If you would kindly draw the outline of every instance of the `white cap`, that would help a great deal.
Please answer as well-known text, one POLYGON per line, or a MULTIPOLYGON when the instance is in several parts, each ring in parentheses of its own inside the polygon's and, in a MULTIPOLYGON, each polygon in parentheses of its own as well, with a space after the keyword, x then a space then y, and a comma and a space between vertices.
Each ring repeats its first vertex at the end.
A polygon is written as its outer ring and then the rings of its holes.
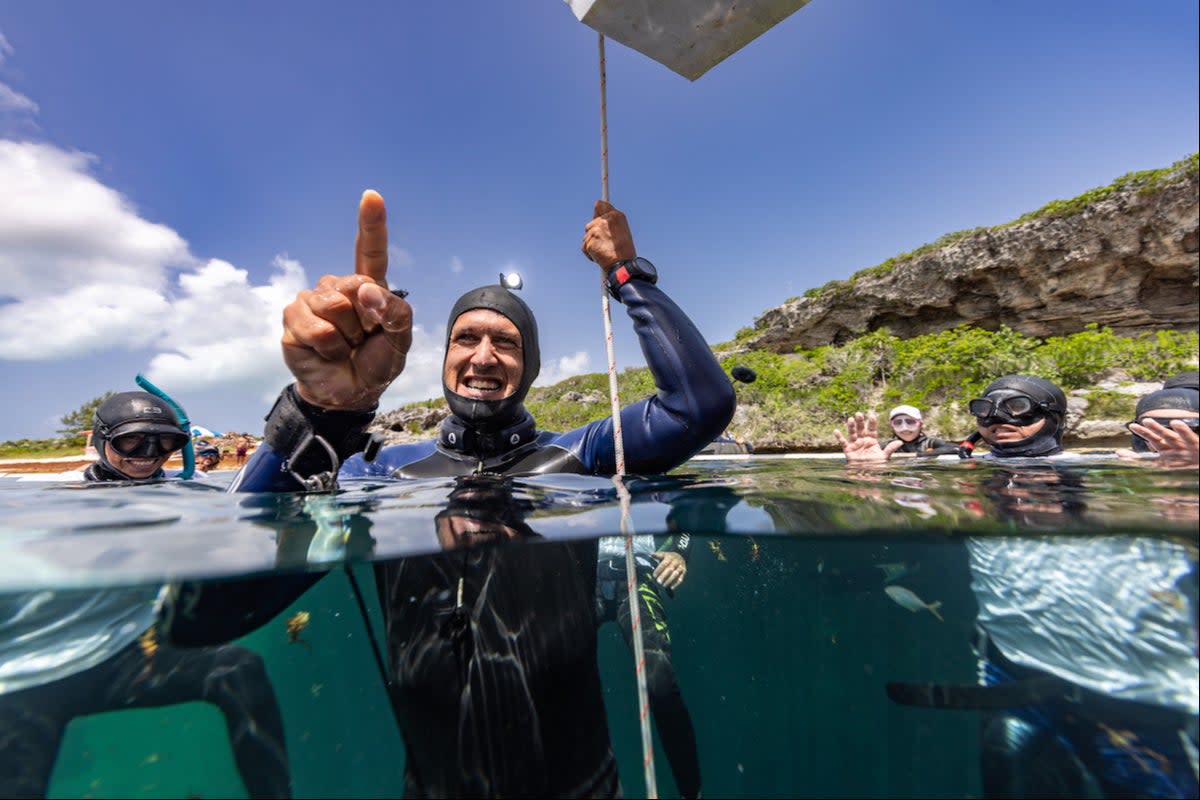
POLYGON ((922 420, 922 415, 920 410, 913 406, 909 405, 901 405, 892 409, 889 415, 889 420, 899 415, 904 414, 910 416, 919 421, 922 420))

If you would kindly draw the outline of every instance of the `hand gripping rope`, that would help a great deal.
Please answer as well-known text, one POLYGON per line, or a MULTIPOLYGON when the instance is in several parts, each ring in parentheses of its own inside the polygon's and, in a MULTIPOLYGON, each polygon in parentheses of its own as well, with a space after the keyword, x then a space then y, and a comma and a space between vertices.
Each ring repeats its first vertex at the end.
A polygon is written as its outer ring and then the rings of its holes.
MULTIPOLYGON (((620 530, 625 540, 627 587, 633 639, 646 791, 647 798, 657 798, 654 762, 649 717, 649 705, 645 671, 645 659, 640 616, 639 600, 636 588, 637 575, 633 547, 634 530, 630 517, 631 498, 624 482, 625 466, 610 303, 606 280, 603 275, 600 282, 606 346, 616 465, 616 473, 613 478, 621 506, 620 530)), ((609 203, 608 157, 606 103, 605 37, 601 33, 598 38, 599 61, 601 163, 602 199, 609 203)))

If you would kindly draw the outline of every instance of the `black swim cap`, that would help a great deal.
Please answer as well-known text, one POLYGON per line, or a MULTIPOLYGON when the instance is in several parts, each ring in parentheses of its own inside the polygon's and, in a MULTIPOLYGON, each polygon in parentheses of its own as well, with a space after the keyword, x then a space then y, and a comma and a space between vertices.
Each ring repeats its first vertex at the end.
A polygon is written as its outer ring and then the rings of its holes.
POLYGON ((1184 388, 1200 391, 1200 371, 1194 370, 1181 373, 1166 380, 1163 384, 1163 389, 1184 388))
POLYGON ((1042 404, 1045 424, 1036 434, 1021 441, 1007 444, 988 443, 990 451, 998 457, 1036 457, 1056 454, 1062 450, 1063 424, 1067 409, 1067 402, 1064 392, 1055 384, 1040 377, 1020 375, 1008 375, 997 379, 987 386, 983 393, 985 397, 996 391, 1009 391, 1021 393, 1042 404))
POLYGON ((189 436, 189 432, 182 427, 169 405, 148 392, 135 391, 115 394, 100 405, 96 411, 93 424, 93 439, 100 438, 108 441, 127 433, 168 433, 189 436))
POLYGON ((443 391, 452 413, 464 422, 482 429, 494 430, 509 425, 524 414, 523 402, 532 384, 540 372, 540 348, 536 321, 532 311, 524 301, 507 289, 499 285, 488 285, 471 290, 461 296, 452 308, 448 320, 446 336, 446 352, 448 356, 450 337, 456 320, 465 312, 476 309, 488 309, 503 315, 517 327, 522 339, 523 370, 520 382, 513 394, 505 398, 487 401, 468 398, 453 392, 445 382, 445 357, 443 361, 443 391))
POLYGON ((1200 412, 1200 390, 1181 387, 1176 387, 1157 390, 1141 397, 1136 405, 1135 418, 1139 419, 1154 410, 1169 409, 1176 409, 1200 412))

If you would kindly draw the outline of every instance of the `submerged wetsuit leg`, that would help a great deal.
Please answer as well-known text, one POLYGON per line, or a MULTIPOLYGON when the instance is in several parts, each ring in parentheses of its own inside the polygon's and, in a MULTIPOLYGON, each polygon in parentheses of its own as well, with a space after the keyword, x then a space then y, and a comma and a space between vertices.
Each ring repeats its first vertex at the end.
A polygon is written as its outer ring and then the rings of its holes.
POLYGON ((290 783, 281 716, 260 656, 236 645, 188 650, 159 644, 149 658, 135 641, 109 659, 92 668, 52 683, 0 696, 0 797, 45 798, 66 726, 77 717, 124 709, 163 706, 201 700, 213 703, 223 712, 236 762, 251 797, 290 797, 290 783))
MULTIPOLYGON (((701 788, 700 766, 693 724, 679 685, 672 661, 670 635, 666 614, 652 573, 639 571, 638 591, 646 666, 647 689, 654 719, 678 789, 683 798, 699 797, 701 788)), ((632 627, 628 596, 623 580, 617 593, 618 603, 617 620, 624 638, 632 650, 632 627)))
POLYGON ((1105 797, 1094 778, 1073 751, 1055 732, 1032 721, 1012 714, 994 713, 985 715, 981 723, 981 768, 984 798, 1101 798, 1105 797))
POLYGON ((53 683, 50 687, 41 686, 0 696, 0 798, 45 798, 66 725, 73 715, 69 712, 71 690, 53 683))
POLYGON ((113 658, 114 666, 105 683, 92 685, 103 688, 99 710, 162 706, 194 701, 204 701, 215 705, 223 714, 234 758, 250 797, 291 797, 291 786, 281 713, 262 658, 251 650, 233 645, 187 649, 161 644, 147 657, 136 643, 113 658))

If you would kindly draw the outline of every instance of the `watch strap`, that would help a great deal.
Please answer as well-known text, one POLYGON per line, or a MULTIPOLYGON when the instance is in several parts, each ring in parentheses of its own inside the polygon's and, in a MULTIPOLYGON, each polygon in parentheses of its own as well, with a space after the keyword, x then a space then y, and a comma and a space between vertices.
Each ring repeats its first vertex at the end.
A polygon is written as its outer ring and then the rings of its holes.
POLYGON ((610 268, 607 274, 607 288, 611 296, 620 302, 619 289, 632 279, 641 279, 652 283, 656 283, 656 275, 648 274, 639 267, 637 258, 618 261, 610 268))

